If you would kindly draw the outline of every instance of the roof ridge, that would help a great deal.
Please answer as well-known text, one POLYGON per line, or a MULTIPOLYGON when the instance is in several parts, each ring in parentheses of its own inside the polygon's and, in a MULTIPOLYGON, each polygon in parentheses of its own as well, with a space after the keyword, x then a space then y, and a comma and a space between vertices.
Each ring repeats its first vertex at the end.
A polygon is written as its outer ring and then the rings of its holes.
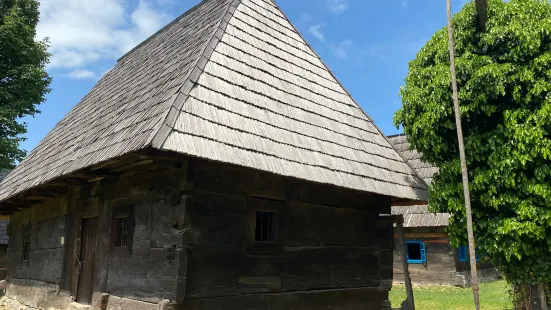
MULTIPOLYGON (((230 2, 226 11, 222 16, 217 27, 213 31, 211 39, 206 42, 193 67, 193 68, 180 86, 176 90, 171 99, 171 103, 164 117, 160 128, 153 132, 150 142, 153 147, 157 148, 161 148, 173 129, 179 113, 185 101, 187 101, 189 94, 199 79, 203 72, 205 67, 227 28, 229 21, 235 12, 242 0, 234 0, 230 2)), ((190 10, 194 10, 206 1, 201 2, 190 10)), ((181 19, 180 16, 177 20, 181 19)))
POLYGON ((366 113, 356 101, 353 97, 325 63, 316 51, 310 45, 305 39, 295 26, 289 19, 276 2, 272 0, 268 0, 274 4, 274 6, 282 15, 289 23, 292 27, 297 35, 301 38, 323 65, 327 71, 333 78, 336 82, 345 92, 349 96, 352 101, 357 107, 368 119, 374 126, 377 130, 392 148, 402 159, 406 165, 408 165, 413 172, 419 179, 428 189, 428 185, 419 174, 416 169, 413 168, 409 161, 404 158, 401 153, 396 150, 394 146, 389 140, 388 138, 382 131, 375 123, 371 117, 366 113))

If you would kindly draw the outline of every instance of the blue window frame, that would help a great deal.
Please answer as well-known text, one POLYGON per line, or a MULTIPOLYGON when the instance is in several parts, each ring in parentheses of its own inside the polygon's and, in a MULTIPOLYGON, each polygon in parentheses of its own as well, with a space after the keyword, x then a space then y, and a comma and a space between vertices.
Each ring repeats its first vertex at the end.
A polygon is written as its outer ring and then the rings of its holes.
MULTIPOLYGON (((468 246, 464 245, 462 245, 458 247, 458 260, 461 262, 468 262, 469 260, 469 251, 468 246)), ((479 252, 478 254, 478 249, 475 249, 476 261, 480 261, 479 252)))
POLYGON ((409 240, 407 241, 406 242, 406 258, 408 263, 413 264, 422 264, 426 263, 426 257, 425 244, 421 241, 413 240, 409 240))

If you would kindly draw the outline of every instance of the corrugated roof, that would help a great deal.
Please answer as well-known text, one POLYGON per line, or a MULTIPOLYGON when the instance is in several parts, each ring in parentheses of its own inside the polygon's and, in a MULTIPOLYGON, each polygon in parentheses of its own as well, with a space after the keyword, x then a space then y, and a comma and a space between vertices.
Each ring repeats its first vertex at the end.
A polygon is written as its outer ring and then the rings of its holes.
POLYGON ((386 138, 344 89, 272 0, 205 0, 126 55, 44 139, 9 177, 0 189, 1 200, 37 185, 85 167, 149 146, 222 162, 249 167, 292 177, 406 199, 427 200, 426 185, 395 150, 386 138))
MULTIPOLYGON (((412 206, 392 206, 392 214, 402 214, 404 217, 404 227, 430 227, 447 226, 449 222, 450 214, 446 213, 433 213, 428 210, 428 205, 416 205, 412 206)), ((405 134, 389 136, 389 141, 393 144, 395 149, 401 153, 402 157, 406 159, 412 167, 416 169, 420 176, 424 179, 427 184, 431 183, 434 175, 438 170, 438 168, 421 160, 422 154, 415 150, 410 150, 410 145, 405 134)))

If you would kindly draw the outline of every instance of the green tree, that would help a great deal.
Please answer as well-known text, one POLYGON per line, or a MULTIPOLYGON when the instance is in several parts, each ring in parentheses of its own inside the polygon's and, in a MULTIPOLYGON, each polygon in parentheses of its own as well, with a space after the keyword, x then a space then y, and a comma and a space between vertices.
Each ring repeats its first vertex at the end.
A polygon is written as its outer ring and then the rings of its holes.
POLYGON ((37 0, 0 0, 0 169, 12 168, 16 162, 24 158, 26 154, 24 150, 19 149, 19 143, 25 139, 24 135, 27 131, 26 123, 20 121, 22 117, 39 113, 37 106, 45 100, 45 96, 50 90, 49 86, 51 79, 45 70, 50 55, 47 51, 47 40, 35 41, 36 27, 39 20, 39 5, 37 0))
MULTIPOLYGON (((475 235, 479 250, 491 258, 493 263, 500 268, 510 282, 517 284, 551 283, 551 185, 551 3, 546 0, 488 0, 486 32, 478 31, 475 4, 469 3, 453 17, 456 63, 462 121, 471 192, 475 235)), ((447 30, 443 28, 434 34, 409 65, 409 73, 400 92, 404 104, 394 117, 396 127, 403 126, 412 147, 422 152, 424 160, 441 168, 430 187, 429 198, 432 211, 452 213, 448 229, 453 245, 466 244, 465 211, 462 188, 461 171, 454 118, 449 61, 447 30)))

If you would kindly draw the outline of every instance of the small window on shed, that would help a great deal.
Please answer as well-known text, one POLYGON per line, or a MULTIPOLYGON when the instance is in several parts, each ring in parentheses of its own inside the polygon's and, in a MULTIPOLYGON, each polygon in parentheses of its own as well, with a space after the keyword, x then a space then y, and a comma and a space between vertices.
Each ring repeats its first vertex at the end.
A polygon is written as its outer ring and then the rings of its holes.
POLYGON ((112 247, 120 254, 130 254, 132 250, 133 237, 134 225, 134 218, 133 207, 119 207, 113 208, 112 228, 111 230, 112 234, 111 239, 112 243, 112 247))
POLYGON ((30 242, 28 241, 23 241, 22 250, 22 260, 25 262, 27 262, 29 259, 30 246, 30 242))
POLYGON ((423 242, 421 241, 406 241, 406 258, 408 263, 415 264, 422 264, 426 263, 426 257, 425 246, 423 242))
POLYGON ((117 217, 116 220, 116 229, 115 246, 118 247, 124 246, 128 246, 129 224, 129 217, 127 216, 123 216, 121 217, 117 217))
POLYGON ((27 265, 28 265, 29 261, 30 251, 30 245, 31 229, 30 225, 27 225, 23 227, 22 232, 22 241, 21 246, 22 256, 21 261, 22 259, 22 264, 27 265))
MULTIPOLYGON (((462 245, 458 247, 458 260, 461 262, 468 262, 469 260, 469 250, 468 246, 464 245, 462 245)), ((479 253, 478 249, 475 249, 476 261, 480 261, 479 253)))
POLYGON ((255 242, 274 242, 276 238, 275 228, 276 226, 276 213, 271 212, 256 211, 255 242))

